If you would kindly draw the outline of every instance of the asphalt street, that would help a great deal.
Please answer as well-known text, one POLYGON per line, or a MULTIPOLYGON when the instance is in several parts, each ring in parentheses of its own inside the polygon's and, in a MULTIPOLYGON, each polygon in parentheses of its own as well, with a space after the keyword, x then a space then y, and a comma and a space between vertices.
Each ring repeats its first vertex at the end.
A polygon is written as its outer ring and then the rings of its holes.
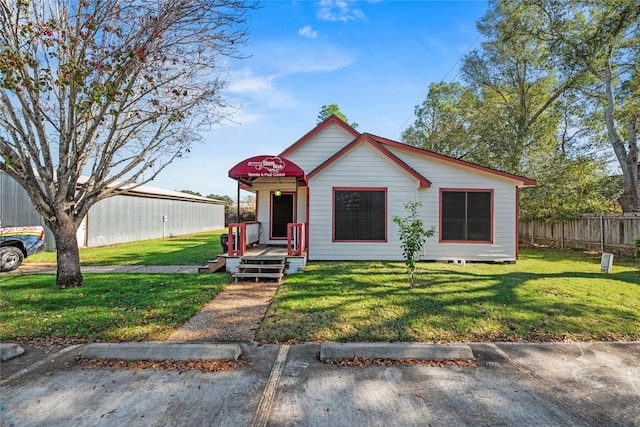
POLYGON ((640 426, 640 343, 564 343, 542 344, 508 343, 470 343, 477 366, 455 366, 435 367, 419 365, 398 366, 340 367, 319 361, 320 344, 278 345, 240 344, 250 363, 233 370, 214 373, 146 369, 132 370, 83 366, 79 359, 84 346, 70 346, 47 354, 26 345, 24 354, 0 365, 0 412, 1 426, 407 426, 640 426))

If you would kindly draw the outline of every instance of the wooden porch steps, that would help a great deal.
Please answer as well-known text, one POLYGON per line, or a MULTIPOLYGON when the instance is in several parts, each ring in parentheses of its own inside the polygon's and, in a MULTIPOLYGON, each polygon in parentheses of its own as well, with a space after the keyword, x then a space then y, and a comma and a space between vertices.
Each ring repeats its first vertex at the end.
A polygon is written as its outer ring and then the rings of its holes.
POLYGON ((216 272, 225 267, 226 262, 226 258, 223 256, 218 256, 216 260, 209 260, 205 266, 198 267, 198 273, 212 273, 216 272))
POLYGON ((286 265, 286 256, 272 256, 267 255, 263 256, 243 256, 238 267, 238 273, 233 274, 236 282, 237 282, 241 279, 246 280, 252 279, 256 282, 266 279, 274 279, 279 283, 283 278, 286 265))

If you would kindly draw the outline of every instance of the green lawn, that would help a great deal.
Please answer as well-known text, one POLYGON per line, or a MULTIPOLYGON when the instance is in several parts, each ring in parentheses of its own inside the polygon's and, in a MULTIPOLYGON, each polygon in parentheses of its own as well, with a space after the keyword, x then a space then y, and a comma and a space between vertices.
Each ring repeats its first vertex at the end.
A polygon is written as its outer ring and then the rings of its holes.
MULTIPOLYGON (((137 341, 166 339, 169 334, 192 316, 218 293, 232 280, 229 274, 85 274, 85 284, 78 289, 56 290, 54 275, 16 275, 0 274, 0 340, 23 338, 55 337, 104 341, 137 341)), ((81 249, 80 256, 82 265, 202 265, 222 252, 219 237, 223 230, 212 232, 93 248, 81 249)), ((25 262, 55 262, 55 253, 41 253, 28 258, 25 262)))
MULTIPOLYGON (((161 239, 147 240, 93 248, 80 248, 81 265, 204 265, 209 260, 214 259, 217 255, 222 253, 219 236, 227 230, 220 230, 216 231, 161 239)), ((28 257, 24 262, 56 262, 56 252, 45 252, 28 257)))
POLYGON ((407 270, 402 262, 317 262, 307 264, 304 274, 288 277, 277 293, 263 322, 258 338, 267 341, 494 341, 640 340, 640 277, 638 261, 615 259, 612 274, 600 273, 599 256, 572 252, 524 249, 517 264, 488 264, 470 263, 464 267, 438 263, 418 263, 418 287, 410 288, 407 270))
MULTIPOLYGON (((612 274, 600 273, 599 255, 551 250, 524 249, 517 264, 468 264, 464 267, 438 263, 418 263, 418 286, 410 288, 406 266, 400 262, 308 262, 305 273, 289 276, 280 287, 261 326, 257 339, 268 341, 491 341, 640 340, 640 264, 635 260, 615 258, 612 274)), ((57 291, 54 275, 20 275, 0 274, 0 341, 21 338, 56 337, 111 341, 162 340, 195 313, 231 280, 228 274, 191 275, 187 274, 86 274, 84 287, 57 291)), ((86 250, 85 254, 109 250, 89 259, 96 264, 132 263, 155 264, 149 260, 167 260, 167 264, 179 264, 183 253, 198 252, 200 257, 212 252, 219 253, 218 233, 147 242, 143 245, 123 245, 86 250)))
POLYGON ((57 337, 106 341, 132 341, 165 340, 169 334, 192 316, 230 282, 230 276, 226 274, 86 274, 84 287, 57 291, 55 284, 55 275, 0 275, 0 341, 21 338, 57 337))

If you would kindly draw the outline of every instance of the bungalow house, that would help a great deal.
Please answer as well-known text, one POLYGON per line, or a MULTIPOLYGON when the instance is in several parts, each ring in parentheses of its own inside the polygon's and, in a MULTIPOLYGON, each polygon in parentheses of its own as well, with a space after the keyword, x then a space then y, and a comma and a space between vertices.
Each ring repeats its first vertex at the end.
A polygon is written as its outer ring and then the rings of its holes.
MULTIPOLYGON (((413 200, 421 203, 420 214, 426 226, 436 228, 436 236, 427 241, 419 260, 449 261, 454 260, 516 262, 518 255, 518 188, 537 184, 534 180, 510 174, 431 152, 367 133, 360 133, 332 115, 278 155, 257 156, 241 161, 229 171, 229 176, 238 181, 238 187, 256 194, 256 222, 248 224, 231 224, 230 233, 240 234, 240 241, 230 243, 228 257, 237 257, 244 254, 245 246, 254 243, 273 246, 286 246, 294 270, 301 270, 306 260, 403 260, 397 225, 391 220, 395 216, 406 217, 404 204, 413 200)), ((227 269, 233 273, 236 267, 232 260, 227 259, 227 269)))

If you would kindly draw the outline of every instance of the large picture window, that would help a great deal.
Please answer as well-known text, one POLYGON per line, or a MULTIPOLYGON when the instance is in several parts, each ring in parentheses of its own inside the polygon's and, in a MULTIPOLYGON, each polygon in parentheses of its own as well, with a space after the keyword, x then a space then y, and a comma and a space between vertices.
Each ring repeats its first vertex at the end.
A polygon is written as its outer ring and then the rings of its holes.
POLYGON ((457 241, 492 242, 492 218, 493 192, 489 190, 474 191, 462 190, 443 190, 441 192, 440 241, 457 241))
POLYGON ((334 241, 386 241, 386 224, 387 220, 386 205, 386 189, 352 189, 334 188, 334 241))

